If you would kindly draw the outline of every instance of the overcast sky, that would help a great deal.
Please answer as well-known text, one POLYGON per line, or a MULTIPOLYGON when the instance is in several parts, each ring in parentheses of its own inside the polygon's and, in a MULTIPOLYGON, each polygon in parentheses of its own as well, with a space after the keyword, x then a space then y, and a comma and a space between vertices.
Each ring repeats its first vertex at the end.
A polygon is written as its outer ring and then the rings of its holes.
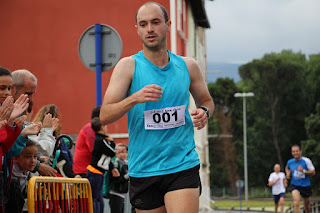
POLYGON ((320 0, 215 0, 213 1, 205 0, 205 5, 211 28, 206 31, 207 47, 207 62, 217 62, 238 63, 243 64, 262 57, 266 53, 275 52, 279 53, 282 49, 290 49, 296 52, 300 51, 305 54, 320 53, 320 0))

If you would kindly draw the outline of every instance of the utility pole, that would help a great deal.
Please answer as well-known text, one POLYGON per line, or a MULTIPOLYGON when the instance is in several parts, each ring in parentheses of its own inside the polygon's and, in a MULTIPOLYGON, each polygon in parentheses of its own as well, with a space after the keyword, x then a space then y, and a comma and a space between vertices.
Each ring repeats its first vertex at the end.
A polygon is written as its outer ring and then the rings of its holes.
POLYGON ((244 158, 244 178, 245 194, 245 200, 248 201, 248 174, 247 155, 247 139, 246 120, 246 97, 253 97, 254 95, 254 93, 250 92, 248 93, 236 93, 235 92, 234 97, 239 98, 239 97, 243 98, 243 140, 244 158))

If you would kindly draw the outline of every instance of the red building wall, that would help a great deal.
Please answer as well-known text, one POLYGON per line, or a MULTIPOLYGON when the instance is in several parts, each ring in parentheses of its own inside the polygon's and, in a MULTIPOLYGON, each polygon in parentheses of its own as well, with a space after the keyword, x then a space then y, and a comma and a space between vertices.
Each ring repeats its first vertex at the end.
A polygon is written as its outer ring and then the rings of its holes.
POLYGON ((177 54, 185 56, 187 55, 187 51, 188 33, 188 3, 186 0, 182 0, 180 4, 179 5, 176 0, 176 18, 177 27, 176 31, 177 35, 177 54))
MULTIPOLYGON (((67 134, 77 134, 83 125, 90 121, 91 111, 95 106, 96 101, 95 92, 95 73, 84 66, 81 61, 78 54, 78 43, 81 35, 87 28, 97 23, 105 24, 114 28, 121 37, 123 45, 122 57, 129 56, 139 51, 142 45, 135 29, 135 16, 138 8, 147 1, 141 0, 128 1, 104 0, 89 1, 85 0, 70 0, 66 1, 58 0, 53 1, 33 0, 12 0, 0 2, 0 30, 0 65, 13 71, 17 69, 28 69, 38 77, 38 89, 34 98, 34 115, 44 104, 56 104, 59 108, 61 113, 62 131, 67 134)), ((119 121, 109 125, 109 132, 114 133, 127 133, 126 116, 119 121)), ((108 85, 112 70, 102 73, 103 95, 108 85)), ((169 0, 162 1, 157 1, 165 6, 170 14, 169 0)), ((170 33, 167 40, 170 49, 170 33)), ((178 52, 183 52, 180 46, 178 52)))

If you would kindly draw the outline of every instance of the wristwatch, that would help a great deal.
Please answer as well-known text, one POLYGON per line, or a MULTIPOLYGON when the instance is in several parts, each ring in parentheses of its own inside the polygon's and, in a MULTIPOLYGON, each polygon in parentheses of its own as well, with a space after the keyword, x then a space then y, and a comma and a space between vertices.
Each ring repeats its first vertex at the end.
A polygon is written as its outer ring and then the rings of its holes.
POLYGON ((210 116, 209 109, 208 108, 204 106, 199 106, 201 107, 197 107, 203 109, 207 115, 208 120, 210 116))
POLYGON ((303 173, 306 173, 307 170, 303 169, 303 173))

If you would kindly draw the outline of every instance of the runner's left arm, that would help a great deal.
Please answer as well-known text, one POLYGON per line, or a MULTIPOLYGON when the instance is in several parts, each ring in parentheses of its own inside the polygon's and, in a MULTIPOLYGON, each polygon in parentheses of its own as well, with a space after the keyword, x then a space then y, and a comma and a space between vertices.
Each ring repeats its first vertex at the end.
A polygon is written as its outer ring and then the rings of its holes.
POLYGON ((209 109, 210 117, 213 115, 214 109, 214 103, 212 98, 208 90, 207 86, 200 68, 198 64, 193 58, 185 57, 184 59, 186 63, 190 76, 191 81, 190 88, 190 92, 194 98, 197 109, 193 110, 190 114, 194 117, 193 118, 194 127, 197 127, 197 129, 202 129, 207 123, 208 119, 207 115, 203 109, 202 109, 198 107, 203 106, 209 109))

